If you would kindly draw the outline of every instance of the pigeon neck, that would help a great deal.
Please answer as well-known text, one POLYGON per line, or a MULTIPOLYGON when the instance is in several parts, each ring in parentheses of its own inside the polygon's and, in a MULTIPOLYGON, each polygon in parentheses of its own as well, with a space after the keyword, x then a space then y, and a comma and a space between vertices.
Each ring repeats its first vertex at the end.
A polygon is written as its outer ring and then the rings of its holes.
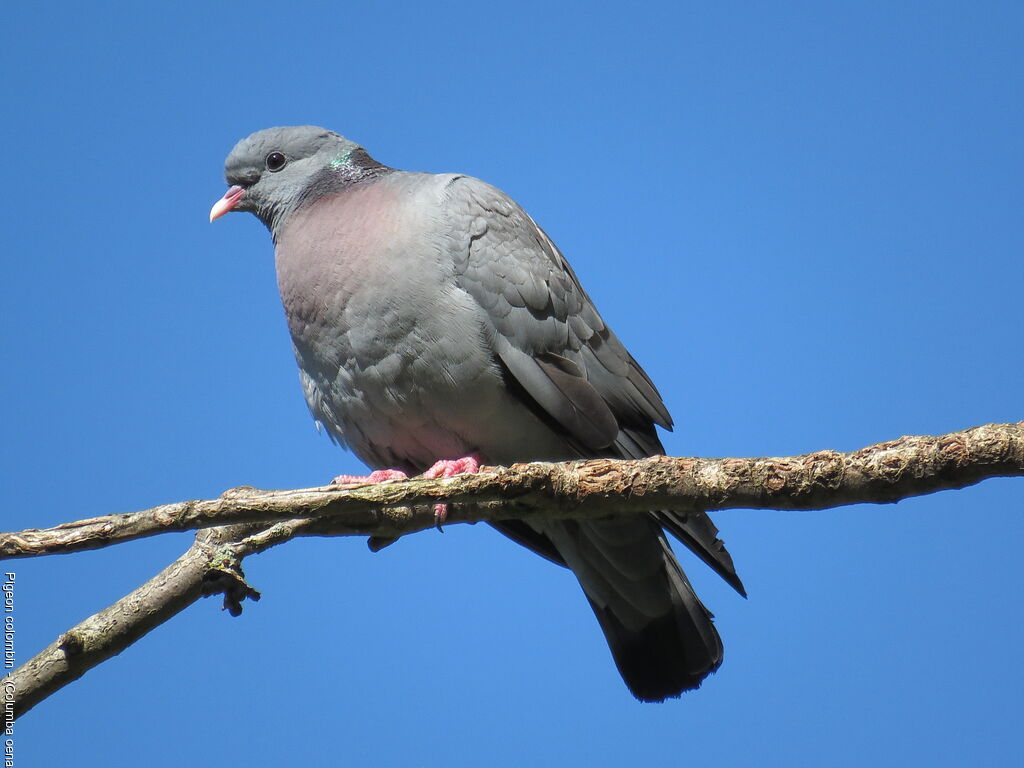
POLYGON ((261 216, 276 241, 276 233, 289 215, 305 206, 326 196, 360 184, 367 183, 391 173, 395 170, 376 161, 361 147, 352 147, 341 150, 321 171, 316 173, 304 188, 284 205, 275 207, 265 218, 261 216))
POLYGON ((374 178, 394 170, 374 160, 362 147, 352 146, 340 150, 330 161, 326 169, 321 173, 327 182, 341 180, 344 186, 370 178, 374 178))

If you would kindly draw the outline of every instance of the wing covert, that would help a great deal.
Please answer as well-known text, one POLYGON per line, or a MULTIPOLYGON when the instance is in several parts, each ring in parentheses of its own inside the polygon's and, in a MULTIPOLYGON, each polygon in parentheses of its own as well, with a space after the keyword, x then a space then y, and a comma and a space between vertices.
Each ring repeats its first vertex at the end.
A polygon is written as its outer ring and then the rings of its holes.
POLYGON ((501 191, 475 178, 460 176, 448 181, 445 204, 459 241, 454 246, 456 279, 487 313, 495 353, 531 397, 577 441, 589 450, 614 449, 623 428, 638 427, 653 434, 652 422, 671 429, 671 419, 654 385, 604 322, 562 253, 528 214, 501 191))

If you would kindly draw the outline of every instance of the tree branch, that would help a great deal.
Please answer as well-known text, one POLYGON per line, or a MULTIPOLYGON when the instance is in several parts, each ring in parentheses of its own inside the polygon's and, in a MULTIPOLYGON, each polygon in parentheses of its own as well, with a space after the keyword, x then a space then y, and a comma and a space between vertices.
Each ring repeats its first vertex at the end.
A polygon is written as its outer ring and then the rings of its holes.
POLYGON ((224 608, 233 616, 240 615, 244 599, 259 600, 261 595, 246 583, 241 560, 299 536, 323 536, 348 535, 347 527, 333 527, 329 519, 305 518, 283 521, 272 525, 246 524, 205 529, 197 533, 194 542, 184 554, 154 577, 109 607, 86 619, 60 636, 45 649, 2 679, 4 692, 13 694, 13 710, 3 714, 7 718, 19 717, 60 689, 84 675, 87 671, 122 651, 202 597, 224 594, 224 608))
POLYGON ((392 538, 433 526, 432 504, 442 500, 459 506, 449 511, 447 523, 516 519, 540 514, 551 517, 579 517, 642 512, 662 508, 811 510, 860 503, 885 503, 942 490, 966 487, 991 477, 1024 475, 1024 422, 1015 424, 992 424, 940 436, 905 437, 848 453, 821 451, 796 457, 711 459, 656 457, 633 461, 598 459, 574 462, 517 464, 507 468, 487 467, 479 474, 437 480, 415 479, 372 485, 267 491, 244 487, 230 490, 217 499, 179 502, 138 512, 90 518, 50 528, 0 534, 0 559, 82 551, 162 533, 244 523, 266 523, 295 518, 331 518, 331 531, 392 538))
POLYGON ((182 502, 133 513, 93 518, 46 529, 0 535, 0 553, 9 558, 87 550, 163 532, 200 528, 193 544, 180 558, 130 594, 66 632, 51 645, 3 679, 4 693, 14 693, 14 714, 19 716, 99 663, 120 652, 201 597, 223 593, 225 607, 236 616, 244 599, 260 599, 244 579, 242 559, 299 536, 368 535, 391 538, 434 525, 433 504, 443 500, 460 505, 449 511, 448 522, 505 520, 533 516, 576 517, 634 513, 664 508, 812 510, 866 502, 884 503, 947 489, 963 488, 991 477, 1024 475, 1024 423, 987 425, 936 437, 905 437, 849 453, 823 451, 790 458, 712 459, 655 457, 636 461, 593 460, 551 464, 519 464, 446 480, 411 480, 370 486, 273 491, 239 487, 214 500, 182 502))

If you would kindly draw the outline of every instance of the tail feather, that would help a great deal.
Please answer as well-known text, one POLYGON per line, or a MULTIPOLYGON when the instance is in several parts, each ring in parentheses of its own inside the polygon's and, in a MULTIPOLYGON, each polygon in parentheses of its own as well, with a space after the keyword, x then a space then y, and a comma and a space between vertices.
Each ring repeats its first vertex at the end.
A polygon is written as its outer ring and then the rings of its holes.
POLYGON ((745 589, 737 573, 731 556, 718 536, 718 530, 707 513, 701 510, 683 511, 659 511, 654 515, 662 525, 708 565, 742 596, 747 597, 745 589))
POLYGON ((698 599, 678 563, 662 530, 652 518, 620 518, 593 522, 547 521, 538 524, 578 579, 603 630, 618 670, 633 694, 642 701, 660 701, 698 687, 703 679, 722 663, 723 647, 710 613, 698 599))

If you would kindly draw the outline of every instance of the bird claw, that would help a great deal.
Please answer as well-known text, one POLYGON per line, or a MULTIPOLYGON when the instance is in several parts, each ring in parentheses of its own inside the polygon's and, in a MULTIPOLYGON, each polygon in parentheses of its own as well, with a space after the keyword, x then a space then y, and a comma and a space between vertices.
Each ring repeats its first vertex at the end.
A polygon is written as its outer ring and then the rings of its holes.
MULTIPOLYGON (((368 475, 352 475, 344 474, 336 477, 331 481, 330 486, 341 486, 375 484, 395 480, 409 479, 405 472, 395 469, 374 470, 368 475)), ((367 542, 370 550, 376 552, 395 542, 398 538, 389 538, 370 536, 367 542)))
POLYGON ((376 470, 367 475, 340 475, 336 477, 331 481, 331 485, 374 484, 394 480, 401 480, 408 479, 408 475, 403 471, 395 469, 387 469, 383 470, 376 470))
POLYGON ((449 478, 459 474, 475 474, 479 472, 480 466, 480 457, 474 453, 456 460, 438 460, 421 476, 428 479, 449 478))
MULTIPOLYGON (((477 474, 480 469, 480 457, 476 453, 454 460, 438 460, 421 476, 428 479, 449 478, 461 474, 477 474)), ((443 533, 443 524, 446 518, 448 507, 446 503, 437 503, 434 507, 435 528, 443 533)))
MULTIPOLYGON (((480 469, 480 458, 476 453, 454 460, 439 460, 420 476, 427 479, 450 478, 460 474, 477 474, 480 469)), ((339 486, 363 484, 372 484, 396 480, 408 479, 407 473, 396 469, 374 470, 368 475, 340 475, 331 480, 331 485, 339 486)), ((448 508, 446 503, 434 504, 435 527, 442 532, 448 508)), ((376 551, 375 542, 371 538, 370 547, 376 551)))

